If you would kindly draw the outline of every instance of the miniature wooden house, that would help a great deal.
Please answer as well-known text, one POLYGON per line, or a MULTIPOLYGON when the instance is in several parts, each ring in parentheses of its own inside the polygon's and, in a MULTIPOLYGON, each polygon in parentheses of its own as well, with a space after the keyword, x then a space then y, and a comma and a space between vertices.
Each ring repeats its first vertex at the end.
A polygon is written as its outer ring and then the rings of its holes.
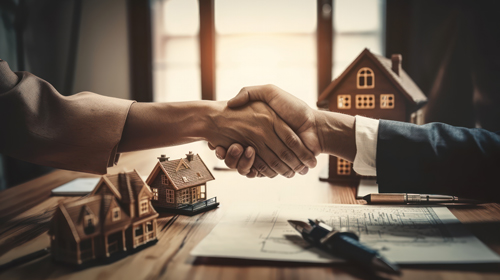
MULTIPOLYGON (((368 49, 364 49, 358 57, 348 66, 346 70, 325 89, 320 96, 317 104, 319 108, 327 109, 331 111, 352 115, 360 115, 377 119, 384 119, 420 123, 420 115, 415 112, 427 102, 426 97, 414 82, 402 68, 402 56, 396 53, 389 59, 371 53, 368 49)), ((331 181, 356 181, 360 178, 352 169, 352 163, 334 156, 330 156, 328 176, 319 179, 331 181)))
POLYGON ((51 237, 51 251, 53 258, 57 261, 79 265, 90 263, 94 261, 110 260, 118 258, 157 241, 157 226, 156 219, 158 214, 151 205, 151 199, 153 195, 149 188, 135 170, 131 172, 103 176, 90 195, 76 201, 59 204, 54 214, 49 233, 51 237))
POLYGON ((188 215, 192 215, 215 208, 219 205, 215 198, 208 199, 206 182, 210 181, 215 179, 198 154, 188 153, 185 158, 174 160, 170 160, 165 155, 161 155, 158 162, 146 181, 151 187, 153 194, 152 203, 155 208, 160 209, 167 210, 174 213, 188 215))

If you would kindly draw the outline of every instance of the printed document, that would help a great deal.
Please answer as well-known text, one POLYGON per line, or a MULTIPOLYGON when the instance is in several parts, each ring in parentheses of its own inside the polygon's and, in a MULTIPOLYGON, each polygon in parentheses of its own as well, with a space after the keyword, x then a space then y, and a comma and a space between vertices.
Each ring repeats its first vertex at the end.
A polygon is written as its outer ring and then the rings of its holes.
POLYGON ((290 219, 296 220, 319 219, 336 229, 353 231, 359 236, 362 243, 377 250, 391 261, 402 264, 469 263, 488 263, 500 261, 499 256, 466 230, 454 215, 445 207, 347 205, 329 204, 303 205, 299 204, 284 204, 280 205, 262 205, 242 206, 226 215, 207 237, 195 247, 191 253, 194 256, 248 259, 323 263, 341 261, 310 245, 286 221, 290 219))

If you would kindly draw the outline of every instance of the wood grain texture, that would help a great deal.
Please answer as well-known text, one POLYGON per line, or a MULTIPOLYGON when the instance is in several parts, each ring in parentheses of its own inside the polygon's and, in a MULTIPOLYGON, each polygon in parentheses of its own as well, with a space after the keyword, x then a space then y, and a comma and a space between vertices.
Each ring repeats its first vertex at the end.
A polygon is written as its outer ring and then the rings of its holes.
MULTIPOLYGON (((111 264, 93 267, 82 270, 75 270, 60 264, 53 263, 50 257, 44 257, 23 265, 0 272, 0 279, 204 279, 352 279, 366 279, 371 277, 358 267, 342 264, 332 265, 203 258, 190 257, 190 252, 215 226, 226 213, 244 201, 252 201, 256 203, 336 203, 363 204, 363 201, 355 199, 355 189, 347 185, 335 185, 317 180, 319 172, 328 162, 328 156, 320 156, 318 167, 305 176, 296 176, 292 179, 279 178, 271 179, 248 179, 230 171, 212 171, 216 180, 208 183, 209 192, 222 203, 218 209, 190 217, 160 213, 158 220, 158 234, 159 242, 155 245, 111 264)), ((47 175, 0 193, 0 264, 50 245, 43 222, 46 217, 59 201, 77 199, 65 197, 51 197, 49 190, 75 178, 92 176, 84 173, 58 170, 47 175), (33 217, 40 217, 40 223, 33 223, 33 217), (8 244, 20 236, 24 236, 14 244, 8 244), (19 226, 11 226, 17 222, 19 226)), ((500 204, 484 204, 477 206, 453 206, 449 208, 465 226, 496 252, 500 252, 500 204)), ((403 275, 392 279, 500 279, 500 265, 463 265, 403 266, 403 275)), ((119 165, 110 169, 109 173, 116 173, 123 170, 137 169, 142 176, 147 176, 156 163, 156 157, 162 154, 176 158, 181 157, 190 150, 201 155, 208 167, 212 167, 217 160, 202 142, 178 147, 138 152, 123 155, 119 165)))

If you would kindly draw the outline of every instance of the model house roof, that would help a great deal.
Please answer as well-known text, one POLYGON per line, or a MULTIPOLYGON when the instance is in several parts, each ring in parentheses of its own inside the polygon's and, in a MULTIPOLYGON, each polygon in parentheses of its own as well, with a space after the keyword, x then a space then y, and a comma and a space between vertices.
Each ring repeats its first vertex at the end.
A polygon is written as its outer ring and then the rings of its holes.
POLYGON ((215 179, 201 158, 198 154, 192 154, 191 152, 186 156, 188 157, 175 160, 160 160, 155 167, 146 181, 149 185, 160 174, 166 175, 169 179, 173 187, 177 190, 202 184, 215 179))
POLYGON ((427 102, 427 98, 406 72, 401 67, 398 74, 392 69, 393 65, 393 61, 392 60, 379 55, 372 54, 366 47, 361 53, 346 69, 339 77, 332 81, 332 83, 323 91, 318 99, 317 107, 327 107, 328 100, 337 88, 351 71, 352 70, 359 66, 360 61, 365 57, 373 61, 373 62, 381 71, 407 99, 411 104, 418 108, 422 106, 427 102))
POLYGON ((96 194, 103 187, 107 187, 120 202, 125 203, 130 203, 136 201, 142 189, 145 188, 151 193, 149 187, 142 179, 136 170, 134 171, 110 175, 106 175, 102 176, 96 188, 92 191, 92 195, 96 194))

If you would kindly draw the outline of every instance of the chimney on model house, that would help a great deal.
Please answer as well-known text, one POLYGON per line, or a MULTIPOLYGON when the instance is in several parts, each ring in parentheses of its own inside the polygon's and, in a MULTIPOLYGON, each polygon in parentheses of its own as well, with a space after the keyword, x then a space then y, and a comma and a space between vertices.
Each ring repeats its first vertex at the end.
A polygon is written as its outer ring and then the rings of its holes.
POLYGON ((161 162, 168 161, 169 159, 169 158, 168 156, 167 158, 165 154, 161 154, 161 156, 156 158, 161 162))
POLYGON ((194 154, 193 155, 192 151, 188 151, 190 152, 187 154, 186 153, 186 157, 189 162, 193 160, 194 154))
POLYGON ((400 54, 393 54, 391 58, 392 64, 392 70, 396 75, 400 76, 400 72, 402 71, 402 65, 401 67, 402 61, 402 55, 400 54))

